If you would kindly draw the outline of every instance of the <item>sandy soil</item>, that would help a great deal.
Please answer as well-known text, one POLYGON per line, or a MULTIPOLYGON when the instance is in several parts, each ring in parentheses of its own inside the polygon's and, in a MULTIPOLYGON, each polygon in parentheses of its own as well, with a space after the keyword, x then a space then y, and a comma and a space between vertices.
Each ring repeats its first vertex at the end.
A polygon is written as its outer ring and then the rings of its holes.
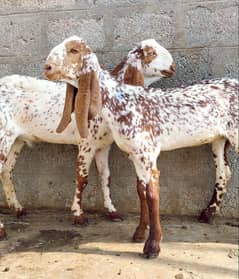
POLYGON ((108 221, 100 214, 90 214, 90 223, 88 227, 76 227, 72 225, 72 220, 69 212, 40 210, 31 212, 21 220, 17 220, 10 212, 0 213, 0 219, 5 221, 8 232, 8 239, 0 242, 0 278, 9 279, 32 278, 36 279, 41 278, 59 279, 63 278, 92 279, 130 278, 143 279, 168 279, 172 278, 181 279, 193 278, 208 279, 225 279, 238 278, 238 248, 237 244, 238 234, 238 221, 234 220, 217 219, 215 225, 200 224, 193 218, 162 217, 162 223, 164 238, 161 247, 162 251, 157 259, 146 260, 141 255, 144 244, 135 244, 130 241, 138 221, 138 216, 128 215, 123 222, 115 223, 108 221))

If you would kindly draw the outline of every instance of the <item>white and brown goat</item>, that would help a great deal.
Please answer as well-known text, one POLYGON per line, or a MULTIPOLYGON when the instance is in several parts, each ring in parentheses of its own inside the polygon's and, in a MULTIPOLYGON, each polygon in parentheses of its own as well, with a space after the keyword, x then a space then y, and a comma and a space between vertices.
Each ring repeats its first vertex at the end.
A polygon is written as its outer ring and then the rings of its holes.
MULTIPOLYGON (((238 104, 237 93, 239 86, 238 81, 230 79, 204 81, 200 83, 182 88, 163 90, 148 89, 121 84, 111 77, 109 73, 101 69, 96 56, 81 38, 75 36, 67 39, 53 49, 47 58, 45 72, 46 77, 51 80, 62 80, 74 85, 78 86, 78 92, 70 106, 70 111, 75 110, 75 118, 81 137, 85 138, 81 143, 83 148, 88 149, 90 153, 96 139, 112 136, 119 148, 127 153, 134 164, 138 178, 138 189, 141 205, 141 216, 139 225, 135 231, 133 239, 137 241, 144 237, 147 225, 150 225, 149 235, 144 247, 144 255, 149 258, 157 256, 160 250, 160 241, 162 237, 159 210, 159 193, 157 159, 161 151, 165 151, 211 143, 216 165, 216 183, 213 196, 208 206, 201 214, 201 219, 208 222, 215 214, 219 207, 226 189, 226 185, 230 175, 229 167, 225 159, 225 148, 228 143, 238 152, 238 104), (93 126, 95 122, 102 123, 107 126, 108 130, 102 133, 100 129, 101 125, 93 126)), ((82 156, 82 162, 79 166, 79 173, 84 183, 85 159, 82 156)))
MULTIPOLYGON (((108 156, 110 145, 113 141, 111 136, 107 135, 107 130, 102 122, 96 119, 92 123, 92 128, 99 130, 103 137, 94 138, 94 143, 86 148, 85 144, 81 144, 81 140, 74 121, 69 126, 63 133, 59 133, 67 126, 71 118, 71 111, 67 110, 68 106, 65 107, 64 115, 64 119, 58 127, 57 132, 56 129, 60 121, 64 105, 66 88, 64 83, 56 83, 25 76, 15 75, 0 78, 0 177, 7 201, 8 205, 16 210, 17 216, 25 214, 25 211, 17 198, 12 178, 12 173, 17 157, 25 143, 40 142, 44 142, 62 144, 71 144, 78 145, 79 150, 77 160, 77 172, 76 181, 77 189, 72 207, 74 218, 74 222, 78 224, 87 224, 87 218, 83 213, 81 204, 83 189, 87 182, 88 170, 90 163, 95 155, 95 158, 104 198, 104 206, 107 210, 107 216, 112 220, 120 220, 122 215, 118 214, 111 200, 109 186, 110 174, 108 164, 108 156), (84 175, 79 175, 79 166, 83 163, 85 164, 84 175)), ((169 52, 158 44, 155 40, 150 39, 141 42, 131 51, 123 62, 113 70, 114 76, 123 82, 138 85, 150 84, 151 78, 158 79, 165 76, 171 76, 174 71, 174 67, 172 57, 169 52), (140 67, 137 71, 127 70, 136 62, 140 67)), ((66 104, 70 101, 73 95, 72 87, 67 86, 66 104)), ((5 233, 2 224, 0 227, 0 239, 5 233)))

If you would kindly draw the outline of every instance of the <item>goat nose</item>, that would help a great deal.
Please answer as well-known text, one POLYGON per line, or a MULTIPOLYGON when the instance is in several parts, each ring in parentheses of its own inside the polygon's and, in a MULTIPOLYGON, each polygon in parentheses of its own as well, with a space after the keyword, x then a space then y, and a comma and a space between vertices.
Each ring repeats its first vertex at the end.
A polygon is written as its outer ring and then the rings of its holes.
POLYGON ((176 64, 174 62, 172 65, 171 63, 170 70, 173 72, 175 72, 176 68, 176 64))
POLYGON ((48 72, 52 70, 52 65, 48 64, 45 64, 44 69, 44 70, 48 72))

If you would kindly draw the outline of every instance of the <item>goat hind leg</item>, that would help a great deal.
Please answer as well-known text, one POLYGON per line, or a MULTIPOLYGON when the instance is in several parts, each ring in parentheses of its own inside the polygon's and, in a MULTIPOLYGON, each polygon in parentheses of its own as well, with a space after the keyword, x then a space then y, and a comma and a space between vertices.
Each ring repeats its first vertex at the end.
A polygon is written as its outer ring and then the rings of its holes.
POLYGON ((211 223, 212 223, 216 213, 218 212, 225 193, 226 193, 226 189, 227 183, 230 178, 231 174, 228 164, 226 150, 227 152, 227 147, 229 144, 227 140, 225 139, 220 139, 212 143, 212 147, 213 155, 216 167, 216 181, 214 191, 211 199, 206 209, 204 209, 200 215, 199 220, 200 222, 211 223))
POLYGON ((106 217, 112 221, 116 222, 118 221, 122 221, 123 219, 122 214, 118 213, 114 205, 113 205, 110 193, 110 178, 109 161, 108 157, 110 149, 110 146, 108 146, 104 148, 96 151, 95 158, 97 168, 100 181, 100 184, 103 192, 104 200, 104 206, 107 210, 106 217))
POLYGON ((4 240, 2 239, 6 238, 7 234, 3 224, 0 220, 0 240, 4 240))
MULTIPOLYGON (((160 251, 160 242, 162 238, 162 234, 160 222, 159 203, 159 185, 158 181, 159 177, 159 172, 157 169, 156 163, 155 154, 142 154, 139 156, 135 154, 130 156, 135 166, 136 170, 139 180, 143 181, 146 187, 146 199, 148 208, 149 216, 149 234, 148 238, 145 243, 143 253, 144 251, 144 257, 149 258, 153 258, 157 257, 160 251), (142 156, 146 159, 142 161, 142 156)), ((137 232, 137 228, 135 233, 137 232)))

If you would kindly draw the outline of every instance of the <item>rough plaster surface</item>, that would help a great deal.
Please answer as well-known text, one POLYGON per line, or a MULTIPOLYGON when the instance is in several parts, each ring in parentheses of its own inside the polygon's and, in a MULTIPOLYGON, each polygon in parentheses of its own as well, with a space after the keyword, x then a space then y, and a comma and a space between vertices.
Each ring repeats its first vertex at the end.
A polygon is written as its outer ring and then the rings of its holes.
MULTIPOLYGON (((40 76, 42 71, 42 64, 50 49, 68 35, 76 34, 84 37, 98 54, 101 63, 110 69, 122 59, 135 42, 151 37, 156 39, 171 51, 177 65, 177 73, 173 79, 160 81, 155 86, 170 87, 206 78, 227 76, 238 78, 238 2, 233 0, 210 1, 184 0, 180 1, 152 0, 143 1, 117 0, 54 0, 50 1, 42 0, 2 0, 0 4, 0 31, 2 35, 0 43, 0 76, 16 73, 40 76)), ((65 146, 45 144, 40 144, 31 149, 25 147, 17 163, 14 173, 14 178, 20 201, 27 207, 70 207, 74 190, 74 170, 77 151, 74 146, 65 146)), ((208 202, 213 191, 215 172, 209 145, 196 148, 179 150, 172 152, 162 153, 159 160, 161 193, 161 213, 179 215, 183 214, 196 215, 208 202)), ((111 153, 110 160, 112 175, 112 197, 119 211, 138 211, 138 200, 135 187, 135 172, 126 155, 121 152, 114 146, 111 153)), ((238 217, 239 159, 231 152, 230 156, 233 175, 228 188, 228 192, 222 207, 222 216, 238 217)), ((86 208, 102 209, 102 195, 97 180, 94 164, 91 171, 89 187, 86 191, 84 203, 86 208)), ((0 205, 5 205, 5 199, 0 192, 0 205)))

